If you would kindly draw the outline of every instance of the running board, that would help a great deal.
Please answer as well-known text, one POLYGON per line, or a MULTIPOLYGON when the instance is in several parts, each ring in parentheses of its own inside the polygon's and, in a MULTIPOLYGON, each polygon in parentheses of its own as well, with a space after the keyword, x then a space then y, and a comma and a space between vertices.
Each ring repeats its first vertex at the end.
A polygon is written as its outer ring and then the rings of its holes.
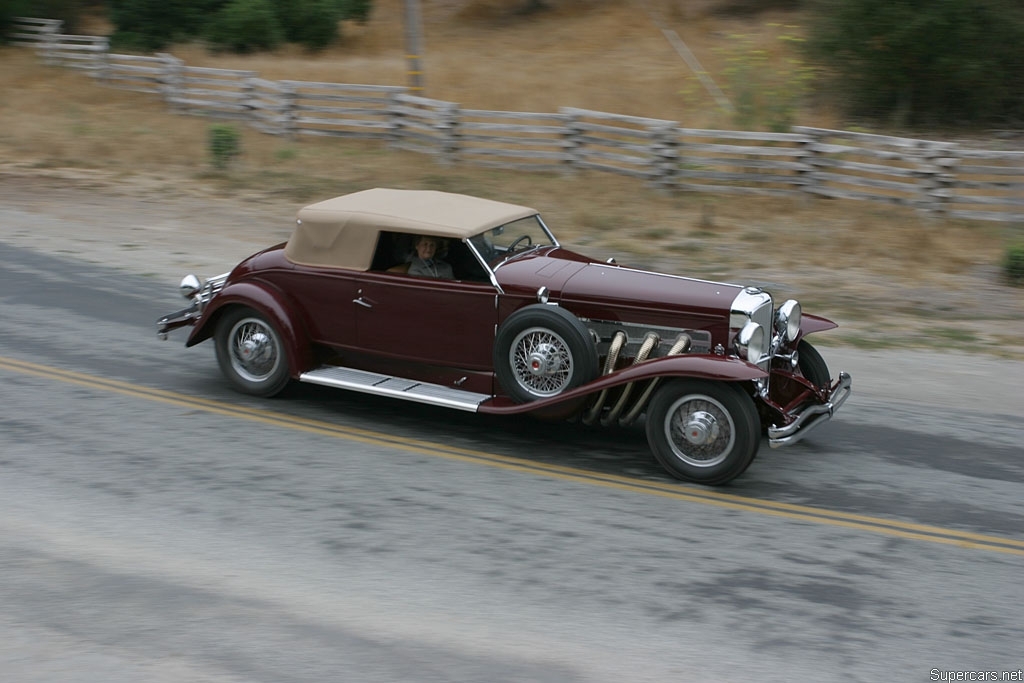
POLYGON ((300 375, 300 381, 327 386, 358 391, 371 394, 387 396, 428 404, 475 412, 483 401, 490 399, 490 395, 471 392, 441 385, 421 382, 349 368, 326 365, 300 375))

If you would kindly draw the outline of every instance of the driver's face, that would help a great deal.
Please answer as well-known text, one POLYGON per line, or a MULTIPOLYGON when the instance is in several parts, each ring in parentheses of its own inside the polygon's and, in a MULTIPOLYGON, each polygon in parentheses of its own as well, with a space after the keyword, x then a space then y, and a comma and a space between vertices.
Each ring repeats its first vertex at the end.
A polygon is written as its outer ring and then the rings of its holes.
POLYGON ((418 257, 425 260, 432 259, 436 253, 437 247, 437 243, 434 239, 428 238, 421 238, 416 245, 416 249, 418 257))

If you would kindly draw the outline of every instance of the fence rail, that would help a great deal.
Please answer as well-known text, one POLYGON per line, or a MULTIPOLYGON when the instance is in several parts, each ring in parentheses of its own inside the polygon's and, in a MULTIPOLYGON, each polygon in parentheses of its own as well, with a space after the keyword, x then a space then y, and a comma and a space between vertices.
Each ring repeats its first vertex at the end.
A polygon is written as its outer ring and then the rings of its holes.
POLYGON ((52 35, 59 34, 63 26, 63 21, 58 19, 47 19, 23 17, 13 17, 13 31, 7 36, 14 45, 33 47, 46 40, 52 35))
POLYGON ((394 147, 433 155, 442 163, 462 163, 537 171, 569 172, 588 170, 631 176, 671 191, 823 197, 891 203, 938 215, 980 220, 1024 222, 1024 152, 975 150, 959 144, 798 126, 786 133, 691 129, 670 121, 563 107, 556 113, 514 112, 462 109, 458 104, 412 95, 405 87, 261 79, 256 72, 188 66, 168 53, 146 56, 111 54, 105 38, 62 35, 60 21, 19 18, 11 37, 18 44, 35 48, 46 63, 82 68, 108 86, 161 95, 173 111, 241 120, 270 135, 350 137, 383 140, 394 147))

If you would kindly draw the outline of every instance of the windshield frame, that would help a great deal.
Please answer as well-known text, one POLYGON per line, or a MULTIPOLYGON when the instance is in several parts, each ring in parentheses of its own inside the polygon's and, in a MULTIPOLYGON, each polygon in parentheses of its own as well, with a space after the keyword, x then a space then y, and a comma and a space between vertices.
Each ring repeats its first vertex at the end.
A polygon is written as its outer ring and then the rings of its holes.
POLYGON ((560 244, 539 214, 533 214, 483 231, 464 240, 487 273, 492 284, 500 293, 504 293, 496 278, 496 271, 507 263, 522 255, 533 251, 538 248, 558 248, 560 244), (528 238, 529 244, 523 248, 518 243, 524 235, 528 238), (513 252, 507 251, 510 246, 517 246, 513 252), (494 237, 504 237, 496 242, 494 237))

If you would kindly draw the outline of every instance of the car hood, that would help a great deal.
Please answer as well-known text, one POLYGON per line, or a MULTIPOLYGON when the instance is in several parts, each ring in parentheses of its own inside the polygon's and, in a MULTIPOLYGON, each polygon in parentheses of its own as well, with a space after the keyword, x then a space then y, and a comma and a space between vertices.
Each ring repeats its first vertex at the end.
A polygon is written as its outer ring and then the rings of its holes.
POLYGON ((533 293, 542 285, 550 291, 551 299, 582 318, 641 323, 699 329, 728 320, 732 302, 742 289, 740 285, 721 283, 657 273, 598 262, 563 249, 556 249, 510 262, 497 269, 497 277, 504 288, 533 293))
POLYGON ((578 315, 652 324, 700 328, 728 318, 732 303, 742 288, 738 285, 706 281, 604 264, 591 263, 577 270, 566 282, 561 293, 561 302, 568 308, 580 311, 578 315))

